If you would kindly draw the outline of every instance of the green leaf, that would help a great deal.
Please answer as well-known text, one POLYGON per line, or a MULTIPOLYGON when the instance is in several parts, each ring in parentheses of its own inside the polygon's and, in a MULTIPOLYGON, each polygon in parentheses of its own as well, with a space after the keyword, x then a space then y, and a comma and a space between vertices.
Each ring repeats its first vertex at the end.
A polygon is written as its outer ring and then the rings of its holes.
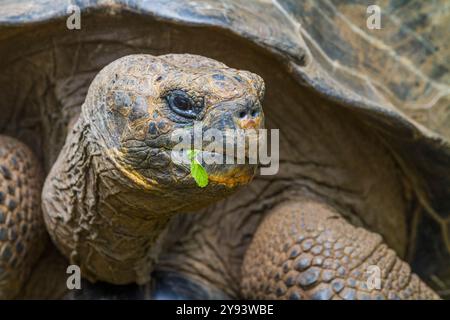
POLYGON ((187 154, 191 162, 190 168, 192 177, 193 177, 196 182, 198 186, 202 188, 207 186, 208 184, 208 175, 204 167, 196 160, 196 156, 198 152, 197 150, 189 150, 188 149, 187 154))
POLYGON ((196 156, 198 152, 197 150, 187 150, 187 154, 188 158, 191 162, 194 161, 196 156))

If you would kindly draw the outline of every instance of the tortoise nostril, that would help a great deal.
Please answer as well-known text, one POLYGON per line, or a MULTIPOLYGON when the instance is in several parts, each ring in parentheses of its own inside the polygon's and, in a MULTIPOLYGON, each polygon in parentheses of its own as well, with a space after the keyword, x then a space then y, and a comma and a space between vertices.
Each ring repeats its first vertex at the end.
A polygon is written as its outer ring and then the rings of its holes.
POLYGON ((239 118, 244 118, 245 117, 247 113, 245 111, 241 111, 239 114, 239 118))
POLYGON ((251 116, 254 117, 258 116, 259 113, 257 109, 253 109, 251 112, 251 116))

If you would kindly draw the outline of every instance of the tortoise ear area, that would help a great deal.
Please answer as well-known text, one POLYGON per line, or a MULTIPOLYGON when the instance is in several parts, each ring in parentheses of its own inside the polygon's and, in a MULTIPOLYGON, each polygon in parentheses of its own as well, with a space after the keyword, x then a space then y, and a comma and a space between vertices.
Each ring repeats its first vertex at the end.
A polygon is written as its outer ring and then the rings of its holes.
POLYGON ((119 90, 115 90, 110 92, 106 94, 106 99, 107 111, 115 115, 117 119, 120 118, 126 119, 132 122, 139 121, 143 121, 150 117, 148 110, 148 102, 144 96, 137 96, 130 93, 126 91, 119 90))
POLYGON ((110 111, 117 112, 123 115, 124 116, 128 116, 129 113, 133 104, 132 97, 130 97, 129 93, 122 90, 113 90, 115 91, 110 91, 106 93, 106 105, 108 110, 110 111))

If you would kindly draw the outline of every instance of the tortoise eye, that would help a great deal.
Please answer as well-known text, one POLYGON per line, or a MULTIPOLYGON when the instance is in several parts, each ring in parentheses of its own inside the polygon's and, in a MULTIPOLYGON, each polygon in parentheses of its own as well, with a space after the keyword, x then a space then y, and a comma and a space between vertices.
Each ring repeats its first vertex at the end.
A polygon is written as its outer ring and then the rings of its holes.
POLYGON ((181 90, 175 90, 166 95, 166 99, 169 106, 171 110, 180 115, 189 118, 196 118, 201 111, 203 106, 201 103, 196 102, 185 92, 181 90))

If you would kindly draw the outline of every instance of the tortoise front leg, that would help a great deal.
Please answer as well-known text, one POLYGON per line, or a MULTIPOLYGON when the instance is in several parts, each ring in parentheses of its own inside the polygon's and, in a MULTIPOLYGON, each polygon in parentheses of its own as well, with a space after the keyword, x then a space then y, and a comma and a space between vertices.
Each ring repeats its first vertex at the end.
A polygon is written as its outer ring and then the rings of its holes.
POLYGON ((40 204, 40 196, 43 179, 39 164, 29 148, 15 139, 0 135, 0 299, 8 299, 16 297, 42 252, 47 240, 40 204))
POLYGON ((439 299, 438 295, 434 292, 412 272, 408 264, 399 259, 394 252, 384 244, 381 236, 350 224, 328 205, 312 200, 285 203, 277 207, 267 216, 258 229, 246 253, 242 269, 242 279, 241 283, 242 293, 245 298, 260 299, 344 299, 350 300, 371 299, 439 299))

